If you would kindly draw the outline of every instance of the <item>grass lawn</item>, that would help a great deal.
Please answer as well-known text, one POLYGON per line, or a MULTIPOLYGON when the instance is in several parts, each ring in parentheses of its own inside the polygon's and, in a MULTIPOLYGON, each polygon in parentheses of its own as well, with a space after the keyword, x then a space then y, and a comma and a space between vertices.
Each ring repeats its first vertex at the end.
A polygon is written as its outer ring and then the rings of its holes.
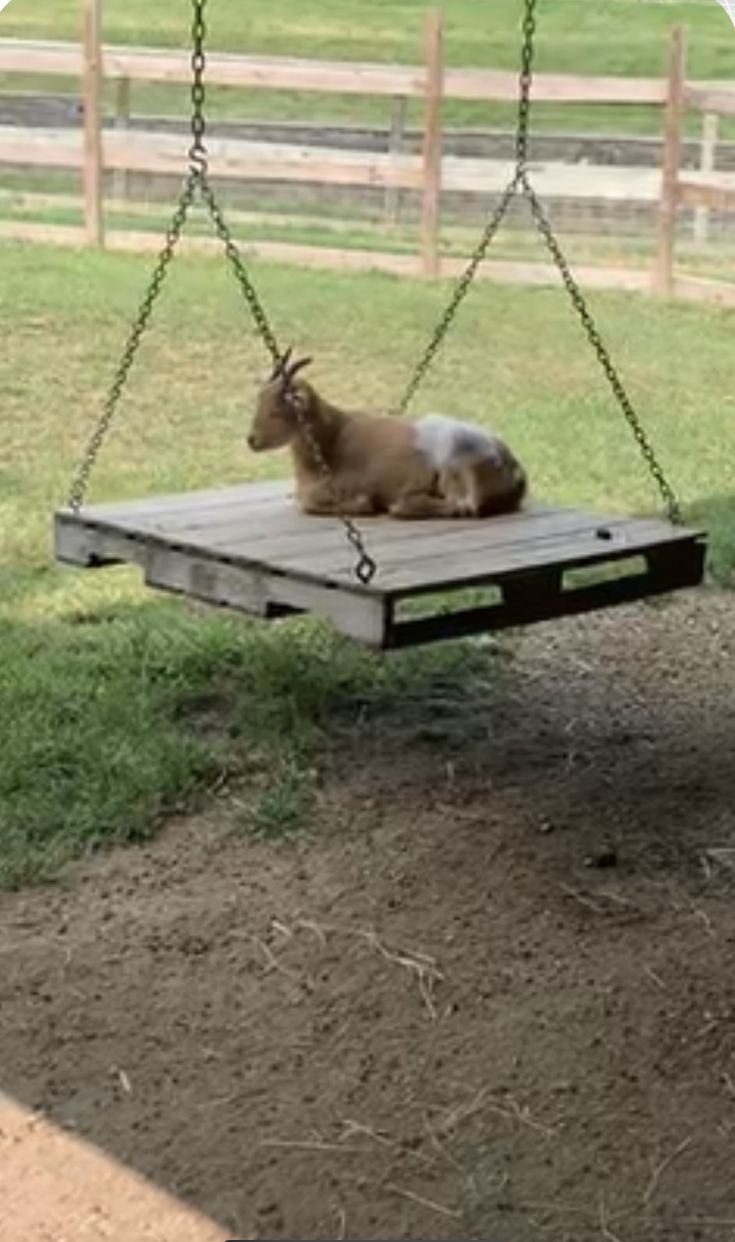
MULTIPOLYGON (((666 32, 677 22, 687 26, 690 47, 689 70, 691 77, 731 79, 735 71, 735 36, 716 0, 686 0, 666 4, 656 0, 547 0, 539 6, 538 69, 549 71, 658 77, 664 72, 666 32)), ((272 0, 266 5, 245 5, 239 0, 209 0, 210 47, 228 52, 415 63, 420 60, 426 0, 374 0, 370 5, 353 0, 306 0, 296 8, 291 0, 272 0)), ((449 0, 444 4, 447 64, 514 69, 518 65, 521 0, 495 0, 483 7, 475 0, 449 0)), ((385 124, 390 102, 343 97, 214 90, 210 98, 211 115, 263 118, 375 121, 385 124)), ((105 0, 103 34, 107 42, 184 47, 189 41, 189 5, 179 0, 162 0, 154 6, 144 0, 105 0)), ((80 0, 13 0, 0 16, 0 36, 34 39, 79 39, 80 0)), ((661 117, 655 109, 585 109, 549 106, 538 109, 538 124, 550 129, 609 130, 616 132, 659 132, 661 117)), ((135 85, 133 100, 134 111, 179 114, 186 111, 186 91, 158 86, 135 85)), ((446 123, 500 127, 512 123, 513 109, 483 105, 448 104, 446 123)), ((32 79, 0 78, 0 89, 31 88, 32 79)), ((59 79, 43 82, 45 89, 60 89, 59 79)))
MULTIPOLYGON (((150 266, 143 258, 2 246, 0 421, 0 883, 11 884, 52 873, 66 857, 103 841, 140 838, 154 830, 161 817, 226 778, 248 789, 242 829, 280 837, 299 826, 314 795, 326 721, 331 738, 355 724, 362 703, 398 712, 405 693, 420 695, 439 682, 460 694, 469 681, 492 683, 492 649, 458 644, 381 661, 341 643, 325 628, 306 622, 270 630, 145 595, 129 569, 79 574, 50 566, 50 514, 64 497, 69 475, 101 401, 150 266)), ((651 512, 658 501, 628 433, 563 296, 555 292, 484 287, 475 290, 415 409, 438 408, 496 426, 527 462, 537 493, 554 500, 625 511, 651 512)), ((93 483, 92 496, 111 498, 225 483, 282 472, 282 459, 249 459, 242 440, 263 361, 229 271, 205 258, 188 258, 178 263, 93 483)), ((711 524, 714 572, 725 582, 735 572, 734 457, 728 449, 735 406, 732 381, 732 314, 715 308, 660 305, 619 295, 594 295, 592 305, 690 517, 711 524)), ((325 391, 347 406, 385 407, 397 398, 448 290, 371 275, 343 276, 259 264, 256 275, 280 338, 316 356, 315 376, 325 391)))

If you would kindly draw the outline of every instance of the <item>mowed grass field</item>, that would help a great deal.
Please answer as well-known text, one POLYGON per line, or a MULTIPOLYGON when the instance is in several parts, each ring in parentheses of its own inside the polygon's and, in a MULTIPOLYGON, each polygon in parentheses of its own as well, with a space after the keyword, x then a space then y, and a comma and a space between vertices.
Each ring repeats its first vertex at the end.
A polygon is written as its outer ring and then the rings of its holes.
MULTIPOLYGON (((687 28, 691 77, 731 79, 735 71, 735 34, 715 0, 546 0, 538 6, 538 69, 549 71, 637 76, 661 76, 665 67, 667 31, 678 22, 687 28)), ((237 53, 409 63, 421 61, 426 0, 374 0, 370 5, 353 0, 308 0, 296 6, 289 0, 272 0, 266 5, 249 5, 237 0, 210 0, 208 7, 210 48, 237 53)), ((444 5, 446 61, 451 65, 513 69, 518 65, 521 0, 495 0, 484 6, 473 0, 448 0, 444 5)), ((210 103, 213 116, 386 122, 390 102, 349 97, 212 90, 210 103)), ((189 42, 190 6, 183 0, 163 0, 154 6, 141 0, 104 0, 103 33, 107 43, 183 47, 189 42)), ((80 0, 14 0, 0 15, 0 37, 77 40, 80 34, 80 0)), ((542 127, 623 132, 657 132, 661 116, 655 109, 591 109, 539 107, 536 120, 542 127)), ((184 90, 134 84, 133 110, 177 114, 187 109, 184 90)), ((513 114, 508 107, 449 103, 446 110, 446 123, 483 126, 510 124, 513 114)), ((76 89, 76 82, 0 77, 0 89, 76 89)))
MULTIPOLYGON (((80 573, 52 567, 50 538, 52 512, 64 499, 71 471, 96 417, 149 271, 144 258, 4 245, 0 250, 0 327, 2 331, 0 452, 0 883, 15 884, 54 873, 66 858, 103 842, 146 837, 173 808, 187 807, 223 781, 247 784, 241 830, 281 838, 304 824, 319 777, 320 757, 367 703, 400 713, 402 698, 480 680, 492 692, 493 649, 465 643, 379 660, 340 641, 326 628, 308 621, 270 629, 145 594, 135 573, 126 569, 80 573)), ((494 427, 507 436, 528 466, 536 493, 551 500, 644 514, 657 509, 656 493, 565 298, 555 291, 502 289, 486 284, 474 290, 414 410, 441 409, 494 427)), ((92 498, 115 498, 229 483, 286 471, 282 457, 250 458, 243 437, 265 360, 229 271, 208 257, 181 257, 173 273, 93 482, 92 498)), ((691 520, 711 525, 714 574, 726 583, 735 569, 732 314, 719 309, 664 305, 622 296, 594 295, 593 308, 691 520)), ((449 290, 375 275, 334 275, 258 264, 253 270, 281 340, 315 355, 314 381, 344 406, 383 409, 395 402, 449 290)))

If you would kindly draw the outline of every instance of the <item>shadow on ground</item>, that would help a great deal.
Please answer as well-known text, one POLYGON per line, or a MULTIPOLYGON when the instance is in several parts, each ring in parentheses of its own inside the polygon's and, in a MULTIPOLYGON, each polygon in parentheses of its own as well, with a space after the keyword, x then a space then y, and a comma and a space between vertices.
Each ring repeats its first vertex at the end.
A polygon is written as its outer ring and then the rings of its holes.
POLYGON ((512 640, 511 658, 489 658, 486 684, 427 686, 387 716, 369 695, 344 705, 322 755, 311 831, 293 845, 259 844, 242 829, 251 792, 246 779, 212 799, 205 814, 173 823, 156 842, 80 865, 57 887, 0 897, 3 926, 2 1086, 244 1237, 483 1238, 523 1242, 534 1236, 582 1242, 601 1236, 669 1242, 734 1236, 732 1153, 735 1134, 735 985, 733 981, 735 816, 732 788, 735 730, 735 615, 730 597, 707 589, 669 601, 538 628, 512 640))

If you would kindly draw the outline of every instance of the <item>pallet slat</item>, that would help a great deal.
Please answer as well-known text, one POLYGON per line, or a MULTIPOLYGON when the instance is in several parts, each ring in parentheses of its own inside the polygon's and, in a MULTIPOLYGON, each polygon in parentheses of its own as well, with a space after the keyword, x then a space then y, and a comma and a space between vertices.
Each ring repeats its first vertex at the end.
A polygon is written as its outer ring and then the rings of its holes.
POLYGON ((268 483, 95 507, 76 514, 61 510, 55 518, 57 560, 87 567, 123 562, 140 566, 148 585, 269 619, 310 611, 325 617, 350 638, 377 648, 401 647, 601 608, 698 583, 703 575, 705 545, 700 532, 679 529, 659 520, 601 516, 566 508, 532 507, 519 513, 481 521, 405 523, 379 517, 361 524, 380 573, 367 587, 352 577, 353 558, 335 519, 306 517, 294 507, 290 484, 268 483), (442 610, 424 618, 401 618, 401 602, 423 595, 453 596, 467 588, 499 587, 502 602, 487 606, 442 610), (616 577, 571 586, 565 577, 572 568, 616 565, 616 577))

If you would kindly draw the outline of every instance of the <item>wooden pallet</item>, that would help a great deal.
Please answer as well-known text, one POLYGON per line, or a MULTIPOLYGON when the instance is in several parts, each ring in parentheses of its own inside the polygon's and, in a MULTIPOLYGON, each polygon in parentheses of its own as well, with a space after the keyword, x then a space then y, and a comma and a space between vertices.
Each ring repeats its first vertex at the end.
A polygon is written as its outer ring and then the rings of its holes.
POLYGON ((347 636, 376 648, 396 648, 509 627, 620 604, 698 584, 702 580, 706 548, 702 532, 676 528, 663 521, 600 516, 571 509, 531 505, 521 513, 484 520, 400 522, 380 517, 359 522, 379 571, 370 586, 362 586, 353 576, 353 555, 335 519, 307 517, 297 511, 288 485, 267 483, 91 507, 78 514, 63 509, 55 517, 56 557, 64 563, 88 567, 128 562, 142 567, 147 585, 270 619, 308 611, 328 618, 347 636), (495 598, 467 601, 467 590, 488 592, 495 598))

